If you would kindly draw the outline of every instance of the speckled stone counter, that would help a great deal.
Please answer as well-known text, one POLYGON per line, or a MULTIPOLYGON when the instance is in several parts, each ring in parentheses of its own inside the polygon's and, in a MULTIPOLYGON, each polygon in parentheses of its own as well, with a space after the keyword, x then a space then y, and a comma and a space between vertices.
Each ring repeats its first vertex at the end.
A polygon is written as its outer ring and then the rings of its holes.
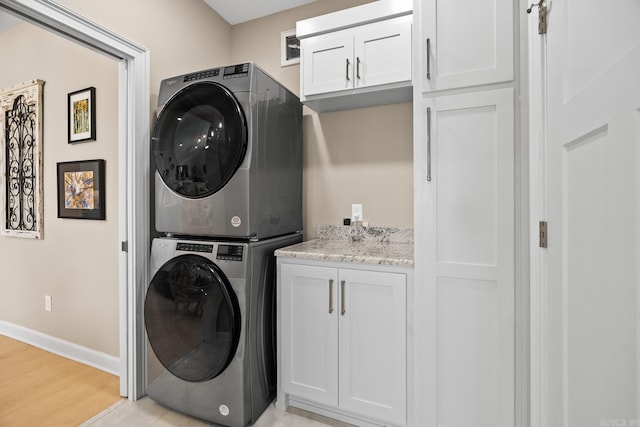
POLYGON ((345 262, 405 267, 412 268, 414 264, 413 259, 413 228, 336 226, 318 226, 316 239, 275 250, 275 256, 284 257, 337 262, 345 262))

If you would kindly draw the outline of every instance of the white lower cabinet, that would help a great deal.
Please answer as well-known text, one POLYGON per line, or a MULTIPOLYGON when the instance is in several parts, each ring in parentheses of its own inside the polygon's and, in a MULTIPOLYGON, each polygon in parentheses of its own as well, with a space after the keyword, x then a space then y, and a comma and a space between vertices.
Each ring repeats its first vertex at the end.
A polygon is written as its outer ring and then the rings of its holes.
POLYGON ((299 400, 312 406, 316 405, 330 416, 332 411, 357 419, 361 417, 371 423, 379 422, 383 425, 405 425, 407 421, 407 275, 396 272, 345 268, 329 266, 279 262, 279 324, 278 337, 280 344, 278 357, 279 369, 278 398, 280 407, 287 407, 289 400, 299 400))

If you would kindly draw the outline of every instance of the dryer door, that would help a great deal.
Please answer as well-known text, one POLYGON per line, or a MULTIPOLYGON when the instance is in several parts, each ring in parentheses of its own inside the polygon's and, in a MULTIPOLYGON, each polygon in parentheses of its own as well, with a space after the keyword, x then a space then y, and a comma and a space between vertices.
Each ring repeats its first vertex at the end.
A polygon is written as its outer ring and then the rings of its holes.
POLYGON ((243 111, 233 94, 223 86, 213 82, 202 82, 189 85, 174 95, 163 108, 157 120, 152 136, 152 145, 157 171, 164 182, 172 191, 189 198, 201 198, 216 193, 230 180, 242 162, 247 149, 247 126, 243 111))
POLYGON ((148 289, 144 308, 145 324, 150 344, 157 357, 166 369, 183 380, 195 382, 210 380, 223 372, 234 356, 240 336, 240 310, 236 296, 227 278, 217 265, 204 257, 189 254, 175 257, 162 266, 154 276, 148 289))

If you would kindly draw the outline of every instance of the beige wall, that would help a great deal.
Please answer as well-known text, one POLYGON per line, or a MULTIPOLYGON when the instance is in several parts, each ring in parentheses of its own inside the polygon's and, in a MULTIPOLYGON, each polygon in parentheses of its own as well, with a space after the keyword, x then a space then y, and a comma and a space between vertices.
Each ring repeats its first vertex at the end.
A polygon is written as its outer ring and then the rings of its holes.
POLYGON ((4 88, 31 79, 44 79, 43 151, 44 240, 35 240, 0 236, 0 258, 2 262, 2 297, 0 301, 0 319, 48 334, 110 354, 118 355, 118 285, 117 281, 118 263, 117 241, 118 233, 118 164, 117 105, 117 65, 115 61, 29 24, 22 24, 10 31, 0 34, 0 55, 11 67, 4 67, 0 77, 0 87, 4 88), (83 160, 97 158, 106 160, 106 221, 71 220, 57 218, 56 162, 83 160), (67 143, 67 94, 90 86, 96 87, 97 141, 71 144, 67 143), (44 312, 44 294, 53 296, 53 312, 44 312))
MULTIPOLYGON (((393 105, 318 114, 304 107, 304 134, 303 211, 305 238, 315 238, 317 224, 341 224, 343 218, 351 216, 351 203, 362 203, 364 218, 370 225, 413 226, 412 103, 404 103, 393 105)), ((311 4, 232 27, 231 56, 234 63, 252 60, 298 95, 300 91, 299 65, 280 67, 280 32, 295 28, 296 21, 369 2, 371 0, 322 0, 311 4)))
MULTIPOLYGON (((45 239, 40 241, 0 237, 1 280, 0 319, 112 355, 118 356, 118 282, 117 107, 117 63, 28 24, 0 34, 0 53, 6 65, 0 74, 0 89, 35 77, 45 80, 44 168, 45 194, 45 239), (55 178, 56 162, 103 157, 107 162, 107 221, 62 220, 57 218, 55 178), (89 86, 97 87, 98 141, 71 145, 66 142, 66 93, 89 86), (44 295, 53 295, 53 312, 44 312, 44 295)), ((305 107, 304 126, 304 216, 306 237, 314 237, 316 224, 340 223, 342 218, 350 216, 351 203, 364 203, 364 218, 373 225, 413 225, 411 123, 411 104, 405 103, 318 115, 305 107)), ((160 80, 171 76, 224 64, 253 60, 295 92, 299 93, 299 65, 280 68, 280 31, 294 28, 297 20, 368 2, 364 0, 324 0, 290 11, 231 27, 200 0, 113 0, 109 1, 61 0, 62 4, 125 37, 150 49, 150 105, 154 116, 160 80)))
MULTIPOLYGON (((3 65, 0 74, 0 89, 34 78, 46 80, 44 91, 44 240, 38 241, 0 236, 1 279, 0 320, 28 328, 114 356, 119 356, 118 303, 118 146, 117 97, 118 81, 117 62, 29 24, 23 24, 0 35, 0 53, 3 65), (56 162, 94 158, 106 159, 107 221, 57 219, 56 162), (67 145, 66 120, 67 93, 91 86, 97 87, 97 141, 67 145), (53 312, 44 311, 44 295, 53 295, 53 312)), ((229 62, 231 27, 201 0, 152 0, 93 2, 70 0, 60 2, 121 35, 150 49, 151 75, 151 106, 154 113, 160 80, 173 75, 229 62)))

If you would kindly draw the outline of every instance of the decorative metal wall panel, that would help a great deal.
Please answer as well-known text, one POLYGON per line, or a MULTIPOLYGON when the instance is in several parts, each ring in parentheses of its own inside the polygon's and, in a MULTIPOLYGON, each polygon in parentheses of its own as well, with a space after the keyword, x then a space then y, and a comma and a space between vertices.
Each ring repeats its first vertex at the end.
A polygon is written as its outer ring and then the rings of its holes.
POLYGON ((2 222, 0 231, 2 235, 9 236, 42 239, 43 235, 42 138, 42 95, 44 82, 40 80, 32 80, 0 91, 0 136, 2 144, 0 153, 1 163, 2 204, 0 209, 2 222))

